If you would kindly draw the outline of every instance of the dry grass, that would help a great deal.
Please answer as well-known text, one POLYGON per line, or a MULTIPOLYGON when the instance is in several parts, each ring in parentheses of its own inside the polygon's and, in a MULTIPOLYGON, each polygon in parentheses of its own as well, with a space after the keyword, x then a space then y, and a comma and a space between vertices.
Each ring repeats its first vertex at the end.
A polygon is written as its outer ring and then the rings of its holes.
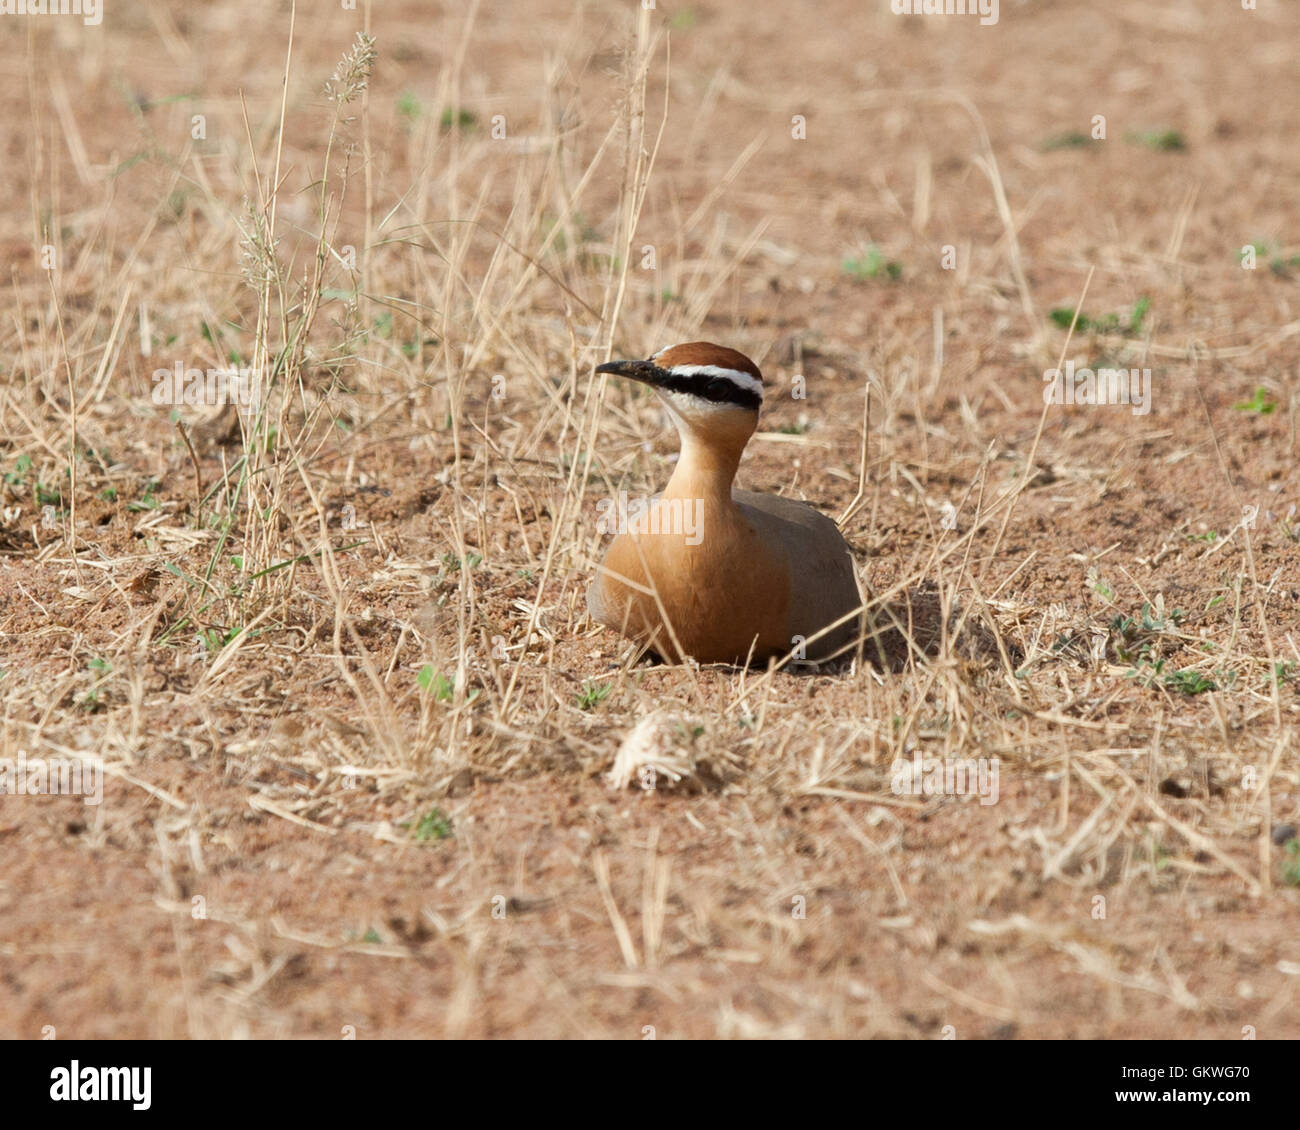
MULTIPOLYGON (((67 867, 86 849, 122 883, 104 901, 151 900, 173 953, 159 969, 174 1003, 116 1011, 65 996, 63 1025, 98 1034, 326 1034, 351 1021, 388 1034, 638 1035, 644 1025, 697 1035, 985 1034, 1131 1033, 1133 997, 1153 1008, 1150 1034, 1224 1033, 1238 1023, 1286 1026, 1297 873, 1270 834, 1298 814, 1295 461, 1294 319, 1284 265, 1263 299, 1231 259, 1270 219, 1215 243, 1235 190, 1210 119, 1193 139, 1196 186, 1155 217, 1094 191, 1113 218, 1085 226, 1083 155, 1036 153, 1013 87, 982 105, 959 87, 903 90, 874 55, 875 78, 845 101, 791 75, 766 85, 734 58, 711 66, 682 15, 605 5, 536 15, 546 46, 524 50, 474 3, 408 43, 399 14, 363 13, 369 33, 290 9, 273 21, 277 44, 246 43, 198 95, 164 67, 123 88, 98 135, 51 59, 69 28, 7 36, 31 88, 32 123, 21 137, 31 216, 10 215, 0 237, 21 245, 1 334, 3 755, 103 757, 109 798, 72 834, 50 832, 45 809, 4 807, 7 828, 67 867), (773 391, 744 470, 746 485, 804 497, 843 518, 881 635, 836 670, 653 667, 587 619, 583 592, 601 552, 594 501, 661 487, 676 443, 651 396, 592 375, 598 362, 704 336, 754 355, 773 391), (1097 356, 1158 371, 1152 416, 1042 405, 1042 369, 1097 356), (256 374, 253 410, 155 407, 150 374, 180 358, 192 368, 238 363, 256 374), (897 795, 894 761, 997 757, 1000 800, 897 795), (1140 334, 1052 328, 1047 309, 1126 310, 1151 298, 1140 334), (841 143, 794 168, 788 122, 800 111, 841 143), (898 282, 843 262, 878 246, 904 264, 898 282), (398 1007, 415 965, 446 1010, 398 1007), (202 896, 225 942, 193 932, 192 898, 202 896), (862 114, 880 118, 878 150, 853 149, 862 114), (1206 966, 1239 943, 1250 965, 1206 966), (236 93, 240 54, 263 74, 236 93), (253 843, 273 857, 264 892, 253 843), (788 396, 795 373, 808 377, 808 400, 788 396), (958 271, 932 267, 952 243, 958 271)), ((160 3, 114 34, 192 60, 200 17, 160 3)), ((78 83, 111 91, 110 68, 92 58, 78 83)), ((771 25, 758 21, 754 57, 774 60, 771 25)), ((905 53, 915 35, 861 16, 905 53)), ((15 1001, 27 1024, 61 1007, 15 1001)))

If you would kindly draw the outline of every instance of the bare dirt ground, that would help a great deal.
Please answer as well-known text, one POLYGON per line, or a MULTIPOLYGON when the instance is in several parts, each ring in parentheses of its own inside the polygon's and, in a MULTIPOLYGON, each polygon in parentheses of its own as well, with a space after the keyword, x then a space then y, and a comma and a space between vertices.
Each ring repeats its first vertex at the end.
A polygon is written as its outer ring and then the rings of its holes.
POLYGON ((67 796, 0 796, 0 1033, 17 1037, 786 1037, 1298 1037, 1300 854, 1279 827, 1300 821, 1300 481, 1296 467, 1300 319, 1297 14, 1290 4, 1002 3, 996 26, 968 16, 896 16, 881 2, 638 4, 620 0, 299 6, 291 40, 289 3, 111 4, 100 27, 69 17, 0 17, 6 314, 0 324, 0 757, 89 759, 105 768, 102 805, 67 796), (912 632, 892 663, 814 672, 653 666, 587 619, 583 595, 602 548, 596 502, 663 486, 677 440, 652 396, 592 375, 595 363, 700 337, 743 349, 762 367, 768 393, 742 483, 808 500, 843 522, 878 615, 914 600, 912 632), (153 372, 175 365, 256 369, 265 414, 155 405, 153 372), (1076 365, 1150 369, 1150 414, 1115 405, 1044 405, 1043 377, 1064 352, 1076 365), (891 766, 912 757, 999 759, 999 796, 899 795, 891 766), (653 788, 610 782, 619 747, 639 723, 653 729, 653 788), (376 55, 339 64, 368 27, 376 55))

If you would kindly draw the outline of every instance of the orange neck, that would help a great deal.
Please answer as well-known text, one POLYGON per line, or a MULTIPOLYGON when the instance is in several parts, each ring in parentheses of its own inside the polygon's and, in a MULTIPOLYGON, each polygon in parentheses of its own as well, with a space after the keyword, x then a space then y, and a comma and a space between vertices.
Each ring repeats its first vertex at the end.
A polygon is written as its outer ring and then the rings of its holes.
POLYGON ((730 502, 733 482, 743 451, 753 431, 753 422, 745 421, 748 426, 719 427, 704 435, 702 429, 684 421, 678 421, 681 446, 679 461, 664 491, 665 497, 688 497, 730 502))

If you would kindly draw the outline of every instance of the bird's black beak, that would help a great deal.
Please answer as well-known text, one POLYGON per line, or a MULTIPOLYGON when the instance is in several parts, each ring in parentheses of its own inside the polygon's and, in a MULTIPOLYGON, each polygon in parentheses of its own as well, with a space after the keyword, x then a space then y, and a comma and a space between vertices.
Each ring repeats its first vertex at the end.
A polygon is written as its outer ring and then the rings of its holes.
POLYGON ((596 367, 596 373, 600 373, 617 375, 655 387, 663 386, 663 371, 650 360, 619 360, 604 363, 596 367))

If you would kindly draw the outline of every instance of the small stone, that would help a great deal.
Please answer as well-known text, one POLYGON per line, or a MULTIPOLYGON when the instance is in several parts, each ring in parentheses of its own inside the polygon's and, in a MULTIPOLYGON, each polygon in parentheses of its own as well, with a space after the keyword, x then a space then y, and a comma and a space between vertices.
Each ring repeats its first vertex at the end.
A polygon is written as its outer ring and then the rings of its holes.
POLYGON ((1294 825, 1288 823, 1275 826, 1272 832, 1272 840, 1275 845, 1283 845, 1297 836, 1297 830, 1294 825))

